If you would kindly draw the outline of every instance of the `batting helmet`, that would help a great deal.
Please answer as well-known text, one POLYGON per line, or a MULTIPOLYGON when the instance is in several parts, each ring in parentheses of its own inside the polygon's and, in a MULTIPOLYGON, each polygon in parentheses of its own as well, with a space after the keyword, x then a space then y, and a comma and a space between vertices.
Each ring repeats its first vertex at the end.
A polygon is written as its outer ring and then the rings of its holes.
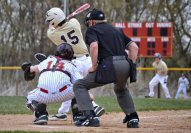
POLYGON ((46 12, 46 20, 45 21, 52 25, 54 27, 55 27, 60 23, 65 20, 66 17, 65 14, 60 8, 55 7, 53 8, 52 8, 46 12))
POLYGON ((160 53, 156 53, 155 52, 154 57, 157 58, 161 59, 162 58, 160 53))
POLYGON ((74 55, 74 52, 72 46, 67 43, 63 43, 59 45, 56 50, 55 55, 56 56, 58 56, 63 59, 68 60, 72 60, 74 55))

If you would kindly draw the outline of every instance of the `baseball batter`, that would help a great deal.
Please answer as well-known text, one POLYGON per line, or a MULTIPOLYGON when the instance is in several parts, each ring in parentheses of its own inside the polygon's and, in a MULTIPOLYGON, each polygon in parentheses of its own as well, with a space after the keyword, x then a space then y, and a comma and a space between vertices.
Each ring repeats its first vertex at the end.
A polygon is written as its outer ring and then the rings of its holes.
POLYGON ((65 17, 62 16, 65 16, 64 12, 59 8, 53 8, 49 10, 46 15, 46 21, 49 22, 49 28, 47 32, 47 35, 48 37, 54 44, 59 45, 64 42, 65 42, 69 43, 72 47, 74 51, 74 57, 77 59, 73 60, 80 72, 81 73, 84 75, 86 75, 88 70, 91 66, 91 59, 88 54, 89 54, 87 47, 83 39, 83 34, 82 36, 81 28, 80 24, 77 19, 73 18, 68 21, 65 21, 65 17), (57 14, 57 16, 55 16, 55 11, 57 14), (51 19, 54 18, 53 20, 51 19), (53 13, 54 15, 52 15, 53 13))
MULTIPOLYGON (((76 66, 79 71, 83 76, 87 75, 88 71, 92 64, 91 61, 87 47, 83 39, 83 36, 81 30, 81 26, 77 19, 73 18, 67 21, 65 15, 65 13, 59 8, 51 8, 46 14, 46 22, 50 23, 49 24, 49 28, 47 31, 47 35, 48 37, 54 44, 59 45, 64 42, 66 42, 71 45, 74 51, 74 58, 72 61, 76 66)), ((59 109, 58 113, 65 113, 69 111, 71 101, 66 102, 68 103, 62 103, 61 107, 59 109)), ((93 101, 94 107, 100 107, 94 102, 93 101)), ((103 108, 101 108, 99 109, 103 110, 103 108)))
POLYGON ((184 73, 183 73, 181 77, 179 78, 178 83, 178 89, 176 94, 175 99, 178 99, 180 95, 181 92, 185 93, 184 94, 184 98, 187 99, 188 97, 187 92, 187 88, 189 84, 189 82, 184 73))
POLYGON ((163 89, 165 93, 166 98, 171 98, 168 87, 167 86, 167 81, 168 77, 167 72, 168 72, 168 68, 166 64, 161 58, 161 57, 160 53, 155 53, 154 58, 155 56, 155 60, 152 65, 155 69, 156 74, 155 75, 152 79, 149 84, 149 88, 150 92, 149 93, 149 97, 154 97, 154 87, 159 83, 161 84, 163 89))

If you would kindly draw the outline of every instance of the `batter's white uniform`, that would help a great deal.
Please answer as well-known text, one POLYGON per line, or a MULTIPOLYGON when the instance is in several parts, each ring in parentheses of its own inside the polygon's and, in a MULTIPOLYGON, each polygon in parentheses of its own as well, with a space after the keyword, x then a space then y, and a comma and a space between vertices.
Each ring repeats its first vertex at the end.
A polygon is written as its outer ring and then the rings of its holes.
POLYGON ((187 78, 185 77, 180 77, 178 81, 178 89, 176 94, 175 99, 178 99, 180 95, 180 94, 182 90, 184 94, 184 98, 187 99, 188 97, 187 92, 187 88, 189 84, 189 82, 187 78))
POLYGON ((163 89, 165 93, 166 98, 171 98, 168 87, 167 86, 168 75, 167 74, 168 69, 166 64, 161 58, 159 63, 156 62, 156 61, 152 64, 155 69, 156 73, 156 74, 149 83, 149 91, 150 89, 149 95, 150 97, 154 97, 154 87, 159 83, 161 84, 163 89))
MULTIPOLYGON (((72 18, 61 26, 56 28, 57 29, 51 28, 49 28, 47 32, 47 35, 48 37, 54 44, 59 45, 64 42, 66 42, 71 45, 74 51, 74 56, 77 58, 72 60, 72 61, 77 67, 77 68, 82 75, 85 76, 87 75, 88 71, 88 70, 92 65, 90 56, 88 55, 89 53, 86 44, 85 44, 81 30, 81 26, 77 19, 73 18, 72 18)), ((62 103, 61 107, 59 108, 58 113, 65 113, 69 111, 71 101, 67 101, 67 103, 62 103)))
POLYGON ((38 65, 38 68, 40 72, 42 72, 39 77, 37 88, 30 92, 29 93, 27 97, 28 101, 28 105, 29 104, 34 100, 44 104, 51 103, 61 102, 65 101, 70 100, 73 98, 74 98, 73 86, 72 86, 74 82, 78 79, 82 78, 81 74, 79 73, 77 69, 71 62, 64 60, 62 60, 57 63, 56 64, 57 60, 58 59, 53 56, 49 56, 49 57, 38 65), (65 71, 69 73, 69 75, 63 72, 64 71, 65 71), (55 70, 52 70, 53 66, 55 66, 55 70))

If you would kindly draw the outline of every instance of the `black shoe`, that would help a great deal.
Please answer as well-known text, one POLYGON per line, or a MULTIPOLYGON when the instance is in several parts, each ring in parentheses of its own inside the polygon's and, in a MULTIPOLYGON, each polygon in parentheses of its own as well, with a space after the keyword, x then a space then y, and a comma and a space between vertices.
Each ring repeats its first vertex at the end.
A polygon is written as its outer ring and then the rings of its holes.
POLYGON ((149 96, 145 96, 145 98, 155 98, 150 96, 149 96))
POLYGON ((48 121, 48 116, 46 115, 41 115, 40 117, 36 118, 37 119, 33 121, 33 124, 42 125, 47 125, 48 121))
POLYGON ((94 111, 97 117, 98 117, 102 116, 105 112, 105 109, 104 108, 99 106, 95 106, 94 109, 94 111))
POLYGON ((137 119, 131 119, 131 120, 127 122, 127 127, 130 128, 139 128, 139 120, 137 119))
POLYGON ((74 123, 78 122, 81 118, 82 120, 82 117, 84 117, 82 113, 82 112, 79 111, 77 114, 73 114, 73 119, 74 123))
POLYGON ((80 120, 82 116, 73 116, 73 120, 75 124, 76 123, 80 120))
POLYGON ((127 123, 127 127, 130 128, 139 128, 139 118, 137 113, 135 112, 133 113, 129 114, 131 115, 125 115, 127 116, 123 119, 123 123, 127 123))
POLYGON ((99 117, 92 117, 82 116, 78 118, 77 118, 75 122, 74 122, 76 126, 84 126, 95 127, 99 127, 100 125, 99 117))

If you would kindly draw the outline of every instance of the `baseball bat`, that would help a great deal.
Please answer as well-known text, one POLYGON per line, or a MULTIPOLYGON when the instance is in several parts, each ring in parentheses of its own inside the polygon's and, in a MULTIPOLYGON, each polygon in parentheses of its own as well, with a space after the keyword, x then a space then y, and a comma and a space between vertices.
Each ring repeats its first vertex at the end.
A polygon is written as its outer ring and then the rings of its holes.
POLYGON ((66 19, 70 19, 70 18, 75 16, 80 13, 88 9, 89 7, 90 9, 90 5, 91 4, 87 3, 81 6, 72 13, 67 16, 66 19))

